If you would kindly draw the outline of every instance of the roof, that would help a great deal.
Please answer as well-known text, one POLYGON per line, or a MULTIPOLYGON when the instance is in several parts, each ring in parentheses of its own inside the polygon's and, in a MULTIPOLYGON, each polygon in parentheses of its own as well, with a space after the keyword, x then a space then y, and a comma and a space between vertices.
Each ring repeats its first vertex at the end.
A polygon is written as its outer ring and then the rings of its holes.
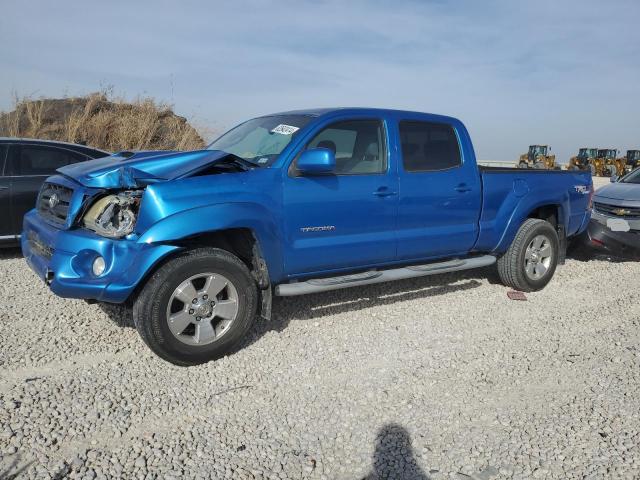
POLYGON ((264 116, 285 115, 304 115, 318 117, 334 113, 360 114, 383 115, 391 113, 413 115, 423 115, 450 119, 451 120, 457 120, 452 117, 425 112, 378 108, 360 107, 332 107, 330 108, 317 108, 293 110, 264 115, 264 116))
POLYGON ((84 149, 91 150, 104 153, 110 155, 111 153, 103 150, 86 145, 77 144, 68 142, 51 140, 19 137, 0 137, 0 142, 19 142, 23 143, 46 144, 57 145, 62 146, 73 147, 76 149, 84 149))

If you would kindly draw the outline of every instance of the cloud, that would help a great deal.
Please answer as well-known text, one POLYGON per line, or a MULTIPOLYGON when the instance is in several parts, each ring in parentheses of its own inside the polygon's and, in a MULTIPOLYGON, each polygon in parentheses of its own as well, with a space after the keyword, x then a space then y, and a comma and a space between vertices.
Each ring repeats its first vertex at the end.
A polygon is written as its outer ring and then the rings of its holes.
POLYGON ((296 108, 339 105, 376 106, 417 110, 456 115, 467 123, 481 158, 513 160, 532 143, 549 143, 564 161, 581 145, 640 146, 635 120, 640 104, 637 28, 640 18, 640 5, 633 1, 598 2, 594 1, 418 1, 254 1, 213 4, 205 1, 165 2, 38 2, 6 2, 0 24, 2 75, 0 86, 5 93, 0 106, 7 109, 10 90, 41 95, 77 94, 95 90, 102 84, 114 84, 117 91, 131 96, 144 93, 174 102, 178 112, 218 126, 228 126, 253 115, 296 108))

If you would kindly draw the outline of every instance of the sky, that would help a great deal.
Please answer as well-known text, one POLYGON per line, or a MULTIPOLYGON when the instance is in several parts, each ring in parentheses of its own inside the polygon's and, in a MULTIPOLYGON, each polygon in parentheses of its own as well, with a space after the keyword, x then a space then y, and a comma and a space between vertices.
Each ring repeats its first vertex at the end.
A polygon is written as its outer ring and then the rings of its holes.
POLYGON ((11 110, 13 95, 37 97, 77 96, 111 87, 116 94, 131 98, 142 95, 173 104, 176 112, 200 126, 219 133, 250 117, 291 109, 339 106, 364 106, 416 110, 459 117, 469 129, 479 159, 513 161, 533 143, 549 144, 560 162, 565 162, 582 146, 640 149, 640 3, 636 0, 535 0, 400 0, 232 1, 82 1, 4 0, 0 22, 0 110, 11 110))

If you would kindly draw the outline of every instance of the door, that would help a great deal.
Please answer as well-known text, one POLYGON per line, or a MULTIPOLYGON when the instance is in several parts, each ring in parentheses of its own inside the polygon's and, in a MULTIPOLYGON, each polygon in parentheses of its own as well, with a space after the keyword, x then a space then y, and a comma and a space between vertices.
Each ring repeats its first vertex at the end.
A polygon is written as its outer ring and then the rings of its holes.
POLYGON ((84 155, 60 147, 38 144, 24 144, 19 145, 15 144, 10 146, 7 164, 12 179, 11 186, 11 200, 12 232, 19 235, 22 230, 22 221, 25 214, 35 207, 37 197, 40 187, 47 177, 54 174, 57 168, 86 159, 84 155))
POLYGON ((12 226, 10 210, 10 177, 7 176, 5 171, 5 164, 7 145, 5 144, 0 144, 0 241, 9 239, 7 237, 13 236, 12 231, 12 226))
POLYGON ((327 125, 311 138, 302 150, 319 147, 331 149, 336 155, 336 169, 332 175, 303 175, 296 170, 294 161, 285 177, 283 194, 287 243, 284 260, 286 273, 290 275, 327 271, 392 262, 395 258, 396 250, 395 230, 398 196, 398 181, 396 172, 389 168, 390 159, 386 129, 382 119, 343 119, 327 125))
POLYGON ((398 222, 398 260, 409 260, 453 256, 466 254, 476 242, 481 204, 481 190, 479 174, 475 163, 470 159, 466 163, 462 157, 457 131, 450 124, 413 120, 401 120, 398 125, 402 160, 399 167, 400 187, 398 222))

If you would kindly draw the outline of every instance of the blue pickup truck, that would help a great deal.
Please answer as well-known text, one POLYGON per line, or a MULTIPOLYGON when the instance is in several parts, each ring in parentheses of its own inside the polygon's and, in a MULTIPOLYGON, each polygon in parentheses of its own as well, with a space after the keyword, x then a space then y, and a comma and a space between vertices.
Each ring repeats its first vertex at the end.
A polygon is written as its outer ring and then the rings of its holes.
POLYGON ((140 336, 157 355, 177 365, 194 365, 232 352, 258 315, 270 316, 272 294, 289 296, 487 266, 495 263, 503 283, 522 292, 540 290, 551 280, 557 264, 563 261, 567 238, 583 233, 589 223, 593 188, 590 173, 578 171, 552 171, 478 167, 468 131, 460 121, 451 117, 404 111, 344 108, 285 112, 252 119, 227 132, 202 151, 176 152, 121 152, 110 157, 63 167, 42 186, 35 209, 26 215, 21 243, 26 261, 58 296, 129 305, 140 336))

